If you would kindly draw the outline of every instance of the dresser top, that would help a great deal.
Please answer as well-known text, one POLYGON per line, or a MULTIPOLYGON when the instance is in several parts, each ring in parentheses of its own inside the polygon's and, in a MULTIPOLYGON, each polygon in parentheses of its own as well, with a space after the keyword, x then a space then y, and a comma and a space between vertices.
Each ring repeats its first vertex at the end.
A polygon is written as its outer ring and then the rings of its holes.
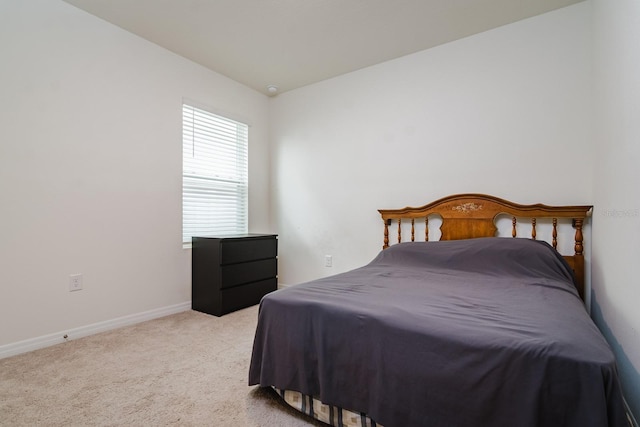
POLYGON ((275 234, 266 234, 246 233, 241 234, 226 234, 203 236, 193 236, 193 239, 235 239, 256 238, 274 238, 278 236, 275 234))

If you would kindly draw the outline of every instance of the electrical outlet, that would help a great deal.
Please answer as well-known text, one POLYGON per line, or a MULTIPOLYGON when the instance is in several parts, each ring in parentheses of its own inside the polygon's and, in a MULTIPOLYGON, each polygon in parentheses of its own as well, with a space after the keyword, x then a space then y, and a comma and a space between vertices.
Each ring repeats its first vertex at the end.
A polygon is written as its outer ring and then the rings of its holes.
POLYGON ((332 267, 332 255, 325 255, 325 267, 332 267))
POLYGON ((70 292, 82 290, 83 288, 83 279, 82 274, 72 274, 71 276, 70 274, 69 286, 69 290, 70 292))

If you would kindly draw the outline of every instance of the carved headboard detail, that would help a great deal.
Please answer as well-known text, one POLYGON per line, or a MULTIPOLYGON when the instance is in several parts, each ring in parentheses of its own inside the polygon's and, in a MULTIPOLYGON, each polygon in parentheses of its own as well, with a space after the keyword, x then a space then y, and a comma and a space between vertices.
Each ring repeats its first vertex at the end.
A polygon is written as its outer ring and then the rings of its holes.
POLYGON ((411 241, 415 241, 416 221, 424 221, 424 240, 429 241, 429 216, 436 215, 442 217, 441 234, 440 240, 453 240, 496 236, 497 231, 496 218, 501 215, 511 216, 512 226, 512 237, 524 237, 537 239, 537 219, 552 219, 552 234, 550 243, 557 251, 558 219, 570 218, 575 231, 574 238, 574 255, 562 254, 574 271, 576 283, 580 296, 584 298, 584 283, 583 226, 584 221, 591 211, 592 206, 550 206, 542 204, 523 205, 504 200, 490 195, 469 193, 449 196, 420 207, 410 207, 392 210, 379 210, 384 222, 384 240, 383 249, 389 248, 389 228, 395 221, 397 225, 397 240, 399 244, 402 240, 402 224, 410 221, 411 231, 411 241), (516 231, 517 219, 530 218, 531 234, 526 236, 518 236, 516 231))

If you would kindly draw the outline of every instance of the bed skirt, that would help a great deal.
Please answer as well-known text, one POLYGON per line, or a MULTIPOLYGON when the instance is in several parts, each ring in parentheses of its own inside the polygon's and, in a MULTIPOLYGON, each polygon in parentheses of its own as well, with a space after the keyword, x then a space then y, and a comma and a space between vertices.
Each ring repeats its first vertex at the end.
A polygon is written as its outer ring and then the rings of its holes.
POLYGON ((322 402, 313 396, 305 395, 299 392, 288 390, 282 390, 275 387, 271 387, 287 404, 295 409, 320 421, 335 427, 384 427, 362 413, 358 413, 334 406, 328 405, 322 402))

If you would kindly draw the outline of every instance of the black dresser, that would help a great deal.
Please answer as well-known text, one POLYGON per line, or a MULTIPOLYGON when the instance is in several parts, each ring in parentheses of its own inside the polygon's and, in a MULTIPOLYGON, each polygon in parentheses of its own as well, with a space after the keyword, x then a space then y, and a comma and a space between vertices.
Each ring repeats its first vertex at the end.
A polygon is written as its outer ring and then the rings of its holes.
POLYGON ((277 289, 277 235, 253 234, 243 234, 211 237, 192 237, 192 309, 217 316, 221 316, 227 313, 259 303, 264 295, 277 289))

